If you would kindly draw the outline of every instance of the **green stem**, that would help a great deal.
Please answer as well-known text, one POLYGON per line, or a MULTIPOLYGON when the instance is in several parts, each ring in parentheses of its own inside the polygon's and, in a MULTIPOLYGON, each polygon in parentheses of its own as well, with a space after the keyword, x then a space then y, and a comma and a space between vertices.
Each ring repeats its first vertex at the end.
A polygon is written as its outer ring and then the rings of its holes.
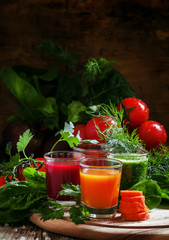
POLYGON ((60 138, 59 140, 55 142, 55 143, 51 149, 50 152, 52 152, 57 144, 62 141, 63 141, 63 138, 60 138))

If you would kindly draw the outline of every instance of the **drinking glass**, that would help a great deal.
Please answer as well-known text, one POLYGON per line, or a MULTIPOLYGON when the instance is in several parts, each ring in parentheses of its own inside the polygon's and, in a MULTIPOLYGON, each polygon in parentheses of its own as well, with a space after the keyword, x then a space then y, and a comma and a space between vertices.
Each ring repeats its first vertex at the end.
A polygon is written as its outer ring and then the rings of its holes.
POLYGON ((84 160, 85 158, 85 154, 73 151, 52 151, 54 152, 49 152, 44 154, 45 162, 46 174, 47 190, 48 198, 53 200, 62 201, 73 201, 73 198, 68 196, 57 196, 58 194, 62 189, 62 188, 61 184, 65 184, 70 182, 75 185, 80 184, 79 164, 80 160, 84 160))
POLYGON ((145 179, 147 174, 148 162, 148 153, 147 151, 142 149, 137 149, 139 150, 135 153, 124 153, 116 152, 115 150, 111 152, 109 152, 109 156, 112 158, 120 160, 123 164, 120 189, 123 190, 129 189, 130 188, 135 184, 145 179))
POLYGON ((95 144, 93 143, 83 143, 81 144, 76 147, 74 147, 74 150, 78 152, 84 153, 85 154, 87 158, 94 158, 105 157, 107 156, 108 148, 106 144, 100 143, 95 144))
POLYGON ((92 218, 108 218, 115 217, 117 211, 117 207, 119 194, 121 176, 122 168, 122 162, 107 157, 103 157, 98 159, 85 159, 80 162, 80 175, 81 195, 81 199, 82 203, 88 212, 88 216, 92 218))

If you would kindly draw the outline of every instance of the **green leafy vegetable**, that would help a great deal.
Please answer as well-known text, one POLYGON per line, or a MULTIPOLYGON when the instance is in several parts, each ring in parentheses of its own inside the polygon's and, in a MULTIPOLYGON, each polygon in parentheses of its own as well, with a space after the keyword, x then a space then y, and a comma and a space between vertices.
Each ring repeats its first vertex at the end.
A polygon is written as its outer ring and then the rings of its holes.
POLYGON ((58 219, 63 218, 64 214, 64 206, 63 206, 55 201, 49 200, 50 201, 45 201, 41 206, 38 210, 37 208, 37 213, 41 214, 42 215, 41 219, 45 221, 51 219, 58 219))
MULTIPOLYGON (((137 133, 137 130, 135 129, 130 133, 129 133, 127 128, 123 123, 123 116, 124 112, 123 110, 119 112, 116 106, 110 102, 109 105, 105 104, 101 104, 100 108, 97 108, 97 113, 96 111, 95 116, 99 117, 106 116, 112 117, 117 124, 117 126, 110 125, 110 127, 104 131, 104 136, 103 133, 101 135, 103 139, 108 145, 111 151, 112 149, 114 153, 134 153, 138 152, 138 149, 142 149, 142 143, 137 133)), ((91 115, 92 111, 92 109, 90 113, 91 115)))
POLYGON ((34 188, 35 190, 37 189, 39 191, 45 192, 47 191, 46 182, 46 173, 44 172, 40 172, 33 168, 26 168, 23 170, 23 174, 30 186, 34 188))
MULTIPOLYGON (((10 157, 10 161, 4 164, 2 169, 3 171, 2 173, 7 179, 9 175, 13 177, 7 181, 6 185, 0 187, 0 223, 11 222, 15 222, 22 221, 33 213, 41 213, 44 220, 56 218, 62 218, 64 214, 65 207, 59 204, 54 201, 45 201, 47 198, 46 173, 37 171, 41 167, 37 167, 36 163, 40 161, 33 160, 32 156, 28 157, 26 155, 26 148, 28 144, 31 140, 33 136, 28 128, 19 138, 17 145, 18 152, 22 152, 24 156, 22 159, 19 153, 15 155, 10 157), (17 176, 18 172, 17 171, 18 167, 24 167, 23 174, 27 181, 18 181, 17 176), (3 214, 6 216, 2 218, 3 214)), ((73 135, 74 130, 74 126, 72 122, 66 123, 64 129, 60 131, 61 135, 59 141, 67 141, 71 147, 72 146, 79 144, 81 139, 77 133, 77 137, 73 135)), ((88 219, 85 215, 86 210, 82 206, 77 203, 76 205, 70 207, 70 217, 76 224, 85 222, 84 221, 88 219)), ((60 194, 68 195, 73 197, 79 201, 81 193, 80 190, 80 186, 75 186, 70 183, 63 185, 63 190, 60 194)), ((10 146, 8 151, 11 156, 10 146)))
POLYGON ((142 191, 144 196, 145 196, 145 202, 147 206, 150 210, 158 206, 159 206, 160 203, 162 198, 162 193, 161 189, 158 184, 154 181, 150 180, 144 180, 140 182, 139 182, 131 187, 130 190, 137 190, 142 191))
POLYGON ((40 69, 29 66, 15 66, 11 68, 7 67, 1 69, 0 76, 6 86, 18 101, 19 105, 19 114, 8 118, 9 121, 13 121, 17 119, 25 120, 35 126, 42 125, 52 130, 58 130, 62 128, 62 123, 72 121, 74 124, 82 121, 87 121, 88 117, 87 110, 91 105, 98 105, 105 103, 113 102, 115 104, 124 97, 136 97, 136 93, 134 91, 121 74, 113 68, 117 61, 98 58, 98 61, 94 58, 89 59, 87 63, 82 68, 77 70, 78 58, 65 52, 62 46, 51 41, 42 41, 37 48, 40 52, 53 58, 54 62, 52 66, 47 69, 40 69))
POLYGON ((109 60, 102 58, 97 59, 99 60, 92 58, 90 59, 89 59, 86 65, 82 74, 82 79, 85 83, 86 88, 84 88, 83 94, 87 99, 88 105, 95 105, 103 103, 108 104, 110 100, 112 103, 116 104, 122 99, 130 96, 131 97, 136 97, 136 94, 129 84, 127 82, 124 77, 120 74, 120 72, 112 68, 115 63, 116 65, 116 61, 107 61, 109 60))
POLYGON ((31 215, 32 213, 32 209, 36 207, 40 204, 42 198, 46 198, 46 191, 38 191, 37 187, 36 190, 30 186, 28 182, 24 182, 12 181, 1 187, 0 188, 0 223, 4 223, 17 222, 22 220, 26 217, 31 215))
POLYGON ((154 181, 160 186, 162 193, 162 199, 169 200, 169 161, 169 154, 168 152, 162 153, 161 152, 165 151, 164 146, 163 148, 157 151, 158 150, 155 150, 149 153, 148 170, 148 179, 152 179, 154 181))
MULTIPOLYGON (((68 183, 66 184, 62 184, 62 186, 63 190, 60 191, 58 195, 59 196, 65 195, 68 196, 74 197, 77 201, 77 203, 75 205, 69 206, 69 211, 70 219, 76 224, 81 224, 85 222, 83 221, 89 221, 89 219, 87 216, 88 212, 86 208, 80 204, 78 203, 81 198, 81 190, 79 185, 73 185, 72 183, 68 183)), ((42 206, 37 212, 41 214, 43 220, 47 220, 56 218, 56 219, 65 217, 64 216, 64 210, 67 209, 67 206, 64 206, 54 201, 46 201, 42 206)))
POLYGON ((48 128, 58 127, 58 113, 53 107, 50 101, 46 98, 37 92, 37 90, 28 82, 24 79, 19 76, 15 71, 10 68, 4 67, 6 68, 1 69, 0 74, 0 76, 6 86, 11 92, 14 96, 19 102, 20 113, 18 117, 18 118, 22 119, 26 119, 28 122, 31 121, 35 123, 43 122, 44 116, 45 118, 45 123, 48 128))
POLYGON ((79 205, 74 205, 76 206, 71 206, 71 207, 69 211, 70 215, 70 219, 72 219, 72 221, 76 224, 83 224, 85 220, 86 221, 89 221, 89 218, 86 216, 87 212, 87 211, 83 206, 79 205))
POLYGON ((18 152, 24 152, 25 150, 25 149, 30 141, 33 137, 32 132, 31 134, 30 129, 26 130, 23 134, 23 137, 22 134, 19 138, 19 141, 17 143, 17 148, 18 152))
POLYGON ((59 196, 65 195, 69 196, 73 196, 77 201, 81 199, 81 190, 79 185, 73 185, 72 183, 68 183, 66 184, 62 184, 62 186, 63 190, 60 191, 58 195, 59 196))

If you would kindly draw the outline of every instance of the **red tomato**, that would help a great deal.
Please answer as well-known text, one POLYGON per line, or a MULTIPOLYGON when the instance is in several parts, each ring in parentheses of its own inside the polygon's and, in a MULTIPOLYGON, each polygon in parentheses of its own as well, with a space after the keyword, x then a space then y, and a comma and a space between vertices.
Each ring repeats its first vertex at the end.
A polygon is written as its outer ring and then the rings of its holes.
POLYGON ((132 97, 130 98, 126 98, 122 100, 122 103, 118 103, 117 108, 118 112, 119 111, 124 107, 124 122, 128 127, 135 128, 139 127, 142 123, 148 120, 149 116, 149 109, 145 103, 141 100, 136 98, 132 98, 132 97), (123 102, 123 107, 122 105, 123 102))
POLYGON ((6 184, 5 180, 5 176, 1 176, 0 179, 0 187, 6 184))
MULTIPOLYGON (((106 116, 104 117, 94 118, 90 119, 86 125, 86 138, 89 139, 94 139, 100 142, 103 142, 103 140, 102 140, 99 132, 104 133, 104 131, 110 127, 110 125, 117 126, 117 124, 113 119, 113 118, 106 116), (99 131, 98 130, 99 128, 99 131)), ((102 136, 104 135, 102 134, 101 134, 102 136)))
POLYGON ((138 128, 138 133, 139 137, 143 142, 144 143, 147 150, 154 149, 152 148, 156 148, 161 144, 165 145, 167 138, 167 134, 165 128, 159 123, 155 121, 150 120, 145 122, 138 128))
MULTIPOLYGON (((41 172, 45 172, 45 165, 44 165, 37 171, 41 172)), ((36 160, 43 161, 45 161, 45 158, 36 158, 36 160)), ((41 163, 36 163, 39 168, 40 164, 41 163)))
POLYGON ((83 124, 78 124, 80 125, 76 125, 74 128, 74 136, 75 134, 75 137, 80 130, 80 136, 82 139, 83 140, 87 139, 86 138, 86 128, 85 130, 86 126, 83 124))
MULTIPOLYGON (((24 167, 23 169, 20 165, 20 167, 18 167, 17 172, 19 181, 26 181, 26 178, 24 177, 22 171, 23 173, 24 167)), ((45 165, 44 165, 37 171, 41 172, 45 172, 45 165)), ((36 160, 42 161, 46 160, 43 158, 36 158, 36 160)), ((39 168, 40 164, 41 163, 36 163, 39 168)), ((33 164, 32 167, 34 167, 33 164)))
MULTIPOLYGON (((0 187, 6 184, 5 180, 5 176, 1 176, 0 179, 0 187)), ((12 179, 11 175, 10 177, 9 175, 9 179, 12 179)))

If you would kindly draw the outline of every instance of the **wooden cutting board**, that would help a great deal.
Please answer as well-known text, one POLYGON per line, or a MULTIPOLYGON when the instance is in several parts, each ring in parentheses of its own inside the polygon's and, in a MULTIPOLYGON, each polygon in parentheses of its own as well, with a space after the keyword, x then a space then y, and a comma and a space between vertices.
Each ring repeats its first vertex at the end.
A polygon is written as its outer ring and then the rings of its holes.
POLYGON ((141 239, 146 236, 146 240, 169 240, 169 209, 153 209, 150 213, 150 219, 143 221, 126 221, 120 218, 120 214, 117 214, 117 217, 111 220, 91 220, 83 224, 75 225, 67 216, 63 219, 56 219, 44 221, 40 220, 41 216, 37 214, 33 214, 30 218, 30 221, 36 225, 48 231, 55 233, 83 239, 105 239, 103 240, 110 239, 122 240, 125 239, 132 240, 141 239))

